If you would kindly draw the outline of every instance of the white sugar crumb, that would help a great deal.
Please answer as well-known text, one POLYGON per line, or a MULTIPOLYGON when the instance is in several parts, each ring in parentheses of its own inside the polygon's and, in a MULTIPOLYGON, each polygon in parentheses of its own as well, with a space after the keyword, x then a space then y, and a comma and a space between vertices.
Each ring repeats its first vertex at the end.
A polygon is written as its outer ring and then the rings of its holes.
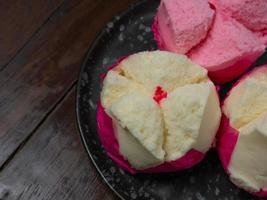
POLYGON ((118 20, 120 19, 120 16, 115 16, 115 19, 118 20))
POLYGON ((117 170, 113 167, 111 167, 110 170, 110 172, 114 174, 116 171, 117 170))
POLYGON ((94 109, 95 107, 96 109, 96 103, 95 105, 91 99, 90 98, 89 103, 90 107, 94 109))
POLYGON ((208 191, 211 191, 212 190, 210 185, 208 183, 207 188, 208 186, 208 191))
POLYGON ((118 178, 117 177, 116 182, 120 182, 120 178, 118 178))
POLYGON ((108 28, 113 28, 114 25, 113 22, 109 22, 107 25, 108 28))
POLYGON ((202 196, 198 191, 195 196, 196 196, 197 200, 206 200, 206 198, 202 196))
POLYGON ((144 188, 145 187, 140 187, 138 191, 139 193, 142 192, 143 192, 144 188))
POLYGON ((124 25, 120 25, 119 29, 120 31, 124 31, 125 30, 125 26, 124 25))
POLYGON ((146 27, 145 30, 146 32, 150 32, 151 30, 151 28, 150 27, 146 27))
POLYGON ((147 44, 149 42, 146 40, 145 39, 144 44, 147 44))
POLYGON ((108 58, 104 58, 102 62, 104 66, 105 65, 109 62, 109 59, 108 58))
POLYGON ((140 24, 139 27, 140 30, 143 30, 147 27, 143 24, 140 24))
POLYGON ((123 175, 126 173, 121 169, 119 169, 119 172, 123 175))
POLYGON ((142 35, 138 35, 137 38, 139 41, 143 41, 144 39, 142 35))
POLYGON ((123 41, 124 40, 124 36, 123 33, 120 33, 118 37, 119 41, 123 41))
POLYGON ((220 193, 219 187, 218 189, 216 186, 215 190, 215 194, 217 197, 220 193))
POLYGON ((131 193, 131 198, 134 199, 136 199, 137 198, 137 194, 134 192, 131 193))
POLYGON ((149 197, 149 193, 145 192, 144 195, 144 197, 148 198, 149 197))

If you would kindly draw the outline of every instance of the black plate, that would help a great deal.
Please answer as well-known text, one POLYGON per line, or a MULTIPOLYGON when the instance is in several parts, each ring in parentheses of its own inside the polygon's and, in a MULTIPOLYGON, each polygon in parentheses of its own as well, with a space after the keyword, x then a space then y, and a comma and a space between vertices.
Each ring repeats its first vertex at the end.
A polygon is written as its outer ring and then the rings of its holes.
MULTIPOLYGON (((149 175, 141 174, 133 176, 118 168, 107 155, 101 146, 96 129, 96 107, 99 97, 101 87, 100 75, 107 70, 107 67, 115 62, 117 58, 144 50, 151 50, 156 49, 156 45, 153 39, 153 35, 150 28, 154 15, 159 4, 159 1, 153 0, 144 0, 132 6, 126 11, 112 20, 99 35, 90 49, 85 60, 81 70, 77 92, 77 117, 82 139, 88 153, 100 174, 112 190, 120 197, 125 200, 136 199, 140 200, 144 199, 157 200, 248 200, 258 199, 240 190, 231 183, 221 167, 217 154, 214 150, 208 153, 207 157, 198 165, 191 169, 175 173, 149 175)), ((224 85, 220 96, 223 96, 231 86, 233 82, 224 85)), ((267 55, 266 54, 258 61, 257 65, 266 63, 267 55)))

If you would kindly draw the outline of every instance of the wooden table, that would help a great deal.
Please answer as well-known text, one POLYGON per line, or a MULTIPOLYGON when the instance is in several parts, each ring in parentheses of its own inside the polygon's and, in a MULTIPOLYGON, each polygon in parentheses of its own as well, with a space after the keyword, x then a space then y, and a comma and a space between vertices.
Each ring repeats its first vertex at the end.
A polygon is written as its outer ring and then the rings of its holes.
POLYGON ((99 199, 118 199, 103 182, 91 163, 81 143, 76 123, 75 108, 75 92, 79 70, 83 59, 87 50, 97 34, 101 29, 112 17, 128 7, 134 0, 1 0, 0 5, 0 199, 7 190, 10 194, 3 199, 35 200, 44 199, 58 200, 65 199, 81 200, 86 199, 94 200, 99 199))

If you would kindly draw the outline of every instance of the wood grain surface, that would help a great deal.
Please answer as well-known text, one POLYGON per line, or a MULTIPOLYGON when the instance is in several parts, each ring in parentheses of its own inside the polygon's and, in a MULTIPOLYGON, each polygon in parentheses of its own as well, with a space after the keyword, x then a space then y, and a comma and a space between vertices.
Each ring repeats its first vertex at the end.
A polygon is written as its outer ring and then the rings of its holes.
POLYGON ((8 199, 33 200, 39 199, 54 200, 66 199, 77 200, 89 199, 94 200, 108 200, 117 199, 108 188, 104 184, 89 160, 81 144, 78 132, 75 123, 75 94, 73 88, 67 95, 64 101, 58 105, 58 108, 54 111, 51 114, 39 128, 33 136, 27 143, 23 149, 15 155, 13 159, 0 174, 0 181, 10 189, 10 193, 8 199))
POLYGON ((136 0, 14 0, 0 1, 0 144, 0 199, 9 200, 111 200, 118 199, 103 182, 92 165, 83 147, 76 127, 75 110, 75 88, 81 64, 86 52, 98 33, 106 23, 136 0), (4 196, 6 191, 10 192, 8 196, 4 196))
POLYGON ((4 67, 16 54, 27 42, 42 26, 48 18, 61 4, 64 0, 31 0, 33 1, 25 0, 2 0, 0 3, 0 25, 1 29, 0 34, 0 69, 4 67))
POLYGON ((97 34, 107 21, 120 11, 126 9, 133 0, 100 0, 96 1, 90 0, 65 0, 58 10, 49 19, 27 44, 0 73, 0 148, 0 168, 3 168, 5 164, 17 151, 20 146, 34 133, 36 129, 58 104, 73 85, 75 85, 82 60, 87 50, 97 34))

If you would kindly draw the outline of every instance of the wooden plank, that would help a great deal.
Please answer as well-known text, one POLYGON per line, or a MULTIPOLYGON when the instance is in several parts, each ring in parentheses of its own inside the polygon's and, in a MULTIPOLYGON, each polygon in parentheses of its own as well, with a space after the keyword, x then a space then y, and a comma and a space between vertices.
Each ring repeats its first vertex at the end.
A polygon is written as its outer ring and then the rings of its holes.
POLYGON ((54 200, 72 199, 75 200, 85 200, 89 199, 96 200, 105 200, 117 199, 103 182, 92 165, 84 150, 76 127, 75 112, 75 93, 73 89, 66 99, 50 116, 41 126, 20 152, 16 154, 14 158, 0 174, 0 182, 10 189, 10 196, 6 199, 35 200, 39 199, 54 200))
POLYGON ((96 1, 92 0, 67 0, 61 7, 50 19, 38 33, 4 70, 0 72, 0 168, 9 157, 30 134, 34 129, 53 108, 54 106, 66 92, 75 82, 77 78, 81 63, 85 53, 98 32, 104 25, 109 20, 117 13, 130 5, 134 0, 100 0, 96 1))
POLYGON ((2 0, 0 3, 0 45, 0 69, 7 63, 9 62, 11 58, 15 56, 16 54, 39 28, 56 9, 62 4, 63 0, 36 0, 32 1, 26 0, 2 0))

